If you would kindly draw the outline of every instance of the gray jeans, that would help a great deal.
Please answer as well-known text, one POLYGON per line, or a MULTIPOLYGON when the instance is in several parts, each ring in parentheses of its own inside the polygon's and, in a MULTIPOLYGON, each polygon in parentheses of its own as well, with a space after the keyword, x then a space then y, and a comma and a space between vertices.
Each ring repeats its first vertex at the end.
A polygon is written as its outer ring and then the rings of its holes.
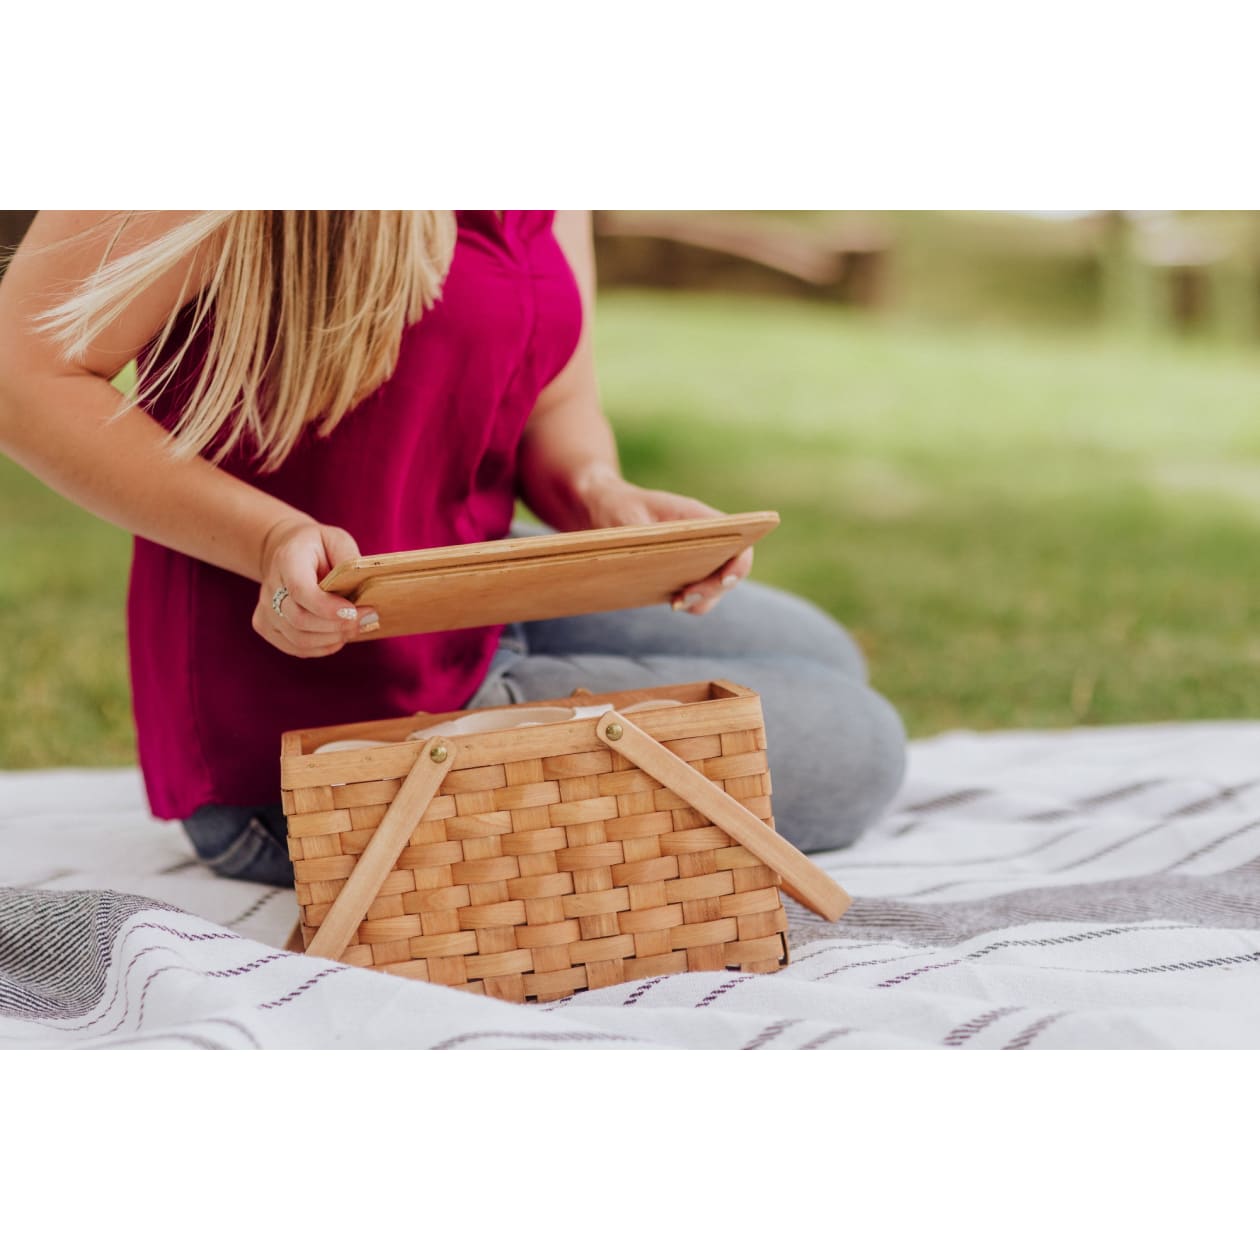
MULTIPOLYGON (((895 709, 868 685, 863 657, 845 630, 814 605, 795 596, 748 580, 724 596, 715 609, 698 618, 663 605, 508 626, 486 678, 464 707, 487 707, 567 696, 578 686, 596 693, 725 678, 759 692, 765 718, 776 827, 804 853, 849 846, 885 809, 902 782, 905 764, 905 732, 895 709)), ((183 822, 199 858, 221 875, 276 884, 293 883, 280 805, 257 807, 206 806, 183 822)))

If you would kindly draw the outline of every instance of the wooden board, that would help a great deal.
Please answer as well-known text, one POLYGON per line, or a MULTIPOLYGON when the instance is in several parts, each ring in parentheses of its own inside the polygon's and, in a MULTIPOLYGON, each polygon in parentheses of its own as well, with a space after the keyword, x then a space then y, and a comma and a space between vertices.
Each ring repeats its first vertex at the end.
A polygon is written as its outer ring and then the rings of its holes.
POLYGON ((322 588, 379 611, 382 628, 373 638, 536 620, 667 602, 681 589, 708 576, 779 524, 777 512, 758 512, 645 526, 561 533, 366 557, 336 566, 321 583, 322 588))

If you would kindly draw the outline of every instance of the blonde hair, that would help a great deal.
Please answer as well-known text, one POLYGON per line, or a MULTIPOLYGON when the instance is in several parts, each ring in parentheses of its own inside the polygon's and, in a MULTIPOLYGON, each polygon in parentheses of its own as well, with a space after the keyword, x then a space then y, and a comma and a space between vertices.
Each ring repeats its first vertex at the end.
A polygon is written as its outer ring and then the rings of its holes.
POLYGON ((182 306, 173 309, 143 364, 132 403, 144 408, 176 374, 195 336, 209 320, 208 350, 198 379, 171 432, 176 455, 200 454, 218 438, 216 462, 248 435, 266 471, 284 462, 307 424, 319 420, 319 435, 330 433, 347 412, 385 382, 396 369, 403 330, 437 301, 454 252, 456 229, 451 211, 203 211, 129 254, 111 261, 110 252, 137 211, 124 213, 101 264, 76 293, 40 317, 71 359, 81 359, 92 342, 146 286, 203 245, 215 250, 204 286, 196 293, 187 334, 162 363, 182 306))

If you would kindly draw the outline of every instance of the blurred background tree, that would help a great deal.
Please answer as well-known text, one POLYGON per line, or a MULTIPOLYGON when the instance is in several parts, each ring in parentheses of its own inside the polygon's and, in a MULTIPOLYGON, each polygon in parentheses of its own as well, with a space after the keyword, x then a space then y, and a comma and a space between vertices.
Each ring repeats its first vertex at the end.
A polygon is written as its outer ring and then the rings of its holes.
MULTIPOLYGON (((916 736, 956 727, 1020 727, 1253 716, 1260 702, 1260 616, 1249 589, 1260 519, 1260 219, 1254 212, 599 212, 596 244, 601 287, 595 334, 605 409, 617 428, 628 476, 705 499, 726 511, 777 508, 784 523, 757 551, 756 576, 808 595, 847 624, 866 649, 875 682, 901 709, 916 736)), ((63 501, 0 458, 0 635, 0 766, 119 763, 134 759, 126 670, 124 612, 129 539, 63 501)), ((0 235, 13 244, 29 212, 0 212, 0 235)))
POLYGON ((597 216, 599 270, 605 284, 771 293, 829 301, 916 318, 994 325, 1097 326, 1226 336, 1241 340, 1260 338, 1260 212, 1064 212, 1059 213, 782 211, 778 212, 603 212, 597 216))

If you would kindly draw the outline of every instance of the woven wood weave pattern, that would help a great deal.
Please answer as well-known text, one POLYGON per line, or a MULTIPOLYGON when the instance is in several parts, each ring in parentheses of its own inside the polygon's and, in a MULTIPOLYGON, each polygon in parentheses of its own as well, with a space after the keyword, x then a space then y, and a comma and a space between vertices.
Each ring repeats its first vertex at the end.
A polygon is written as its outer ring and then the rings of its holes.
MULTIPOLYGON (((643 771, 603 746, 593 750, 457 767, 448 774, 342 956, 342 961, 517 1001, 554 999, 579 991, 672 972, 729 968, 774 972, 786 958, 786 921, 777 874, 643 771)), ((295 787, 284 791, 303 938, 308 946, 403 781, 398 777, 295 787)), ((772 826, 764 730, 757 705, 752 725, 746 707, 735 730, 729 716, 698 725, 695 716, 678 721, 686 736, 660 742, 772 826)), ((676 710, 656 720, 666 728, 676 710)))

